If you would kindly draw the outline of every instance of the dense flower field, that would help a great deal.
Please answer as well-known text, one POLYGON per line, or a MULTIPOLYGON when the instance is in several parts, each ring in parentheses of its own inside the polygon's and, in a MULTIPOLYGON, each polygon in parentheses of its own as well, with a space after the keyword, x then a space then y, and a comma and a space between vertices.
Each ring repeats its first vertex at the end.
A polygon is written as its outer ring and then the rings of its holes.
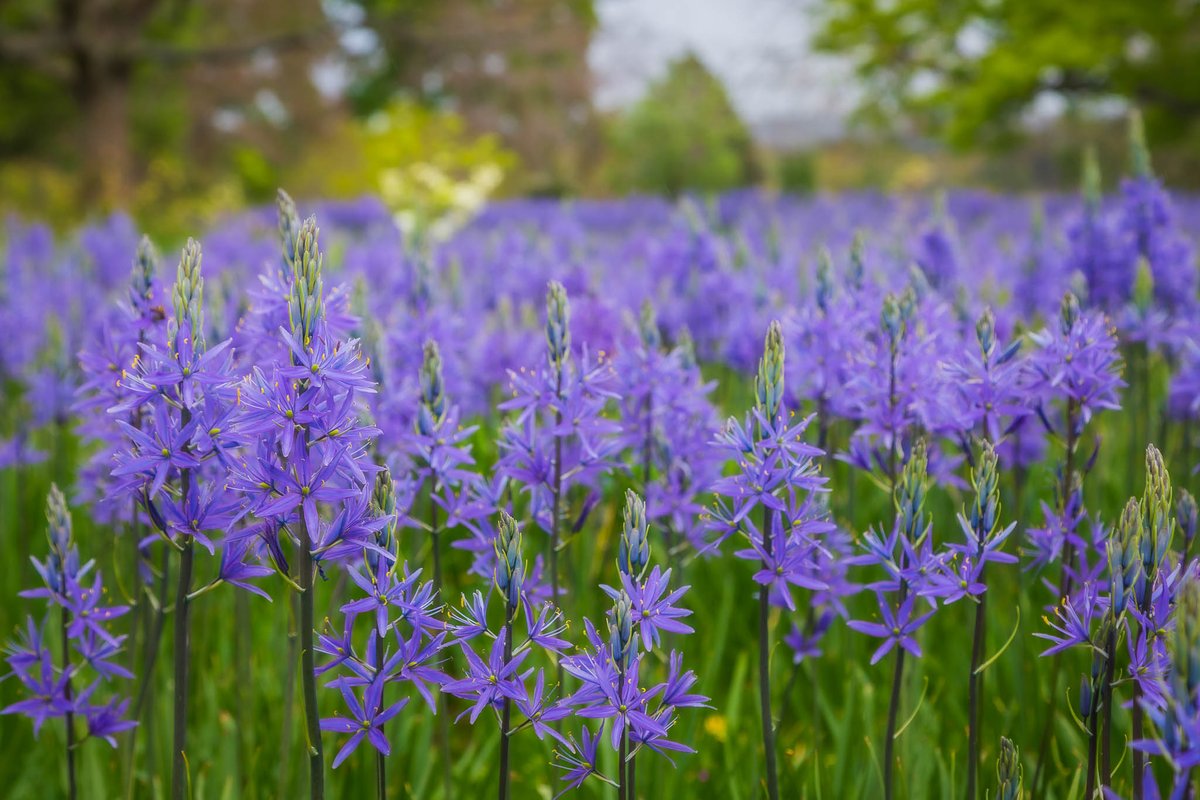
POLYGON ((37 224, 8 223, 0 291, 0 377, 4 378, 0 623, 11 633, 0 707, 0 772, 6 796, 153 797, 473 797, 838 797, 1193 797, 1200 754, 1200 569, 1195 558, 1194 437, 1200 414, 1200 317, 1193 235, 1200 227, 1200 201, 1167 195, 1137 146, 1131 176, 1103 197, 1094 173, 1081 198, 846 196, 798 200, 748 193, 707 200, 495 204, 445 243, 407 242, 376 203, 302 208, 281 192, 278 207, 231 218, 166 259, 121 216, 59 238, 37 224))

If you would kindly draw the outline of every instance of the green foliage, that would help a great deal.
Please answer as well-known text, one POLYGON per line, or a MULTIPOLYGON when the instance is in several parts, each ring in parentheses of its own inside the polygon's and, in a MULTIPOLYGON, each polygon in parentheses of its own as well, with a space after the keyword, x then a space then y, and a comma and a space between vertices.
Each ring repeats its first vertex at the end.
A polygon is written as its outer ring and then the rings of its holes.
MULTIPOLYGON (((305 796, 306 780, 302 726, 283 727, 288 644, 296 629, 283 584, 265 581, 274 604, 226 587, 198 599, 193 608, 196 664, 188 754, 195 798, 292 798, 305 796)), ((694 634, 685 642, 687 663, 700 677, 696 690, 711 697, 713 708, 681 716, 673 738, 693 744, 698 753, 675 755, 676 767, 650 754, 638 760, 639 796, 758 800, 762 775, 754 674, 755 610, 747 592, 755 566, 726 554, 685 563, 694 634)), ((1046 630, 1039 614, 1055 599, 1036 573, 1007 568, 989 575, 989 617, 984 654, 1001 654, 987 667, 982 762, 993 765, 1003 756, 1011 789, 1022 767, 1027 781, 1040 759, 1046 758, 1045 800, 1080 798, 1087 742, 1066 711, 1077 698, 1077 678, 1088 665, 1086 653, 1066 652, 1059 684, 1052 688, 1053 661, 1037 656, 1046 646, 1031 634, 1046 630), (1059 710, 1053 740, 1046 752, 1037 750, 1042 725, 1050 708, 1059 710), (1017 747, 1007 751, 1002 735, 1017 747)), ((783 797, 863 798, 880 796, 878 765, 891 665, 867 663, 876 643, 836 623, 825 641, 824 656, 794 666, 782 644, 773 652, 783 797)), ((973 608, 957 603, 941 611, 920 634, 927 657, 909 661, 902 718, 911 722, 897 741, 899 799, 961 797, 965 749, 967 642, 963 635, 973 608)), ((70 496, 71 477, 84 455, 68 429, 34 431, 34 444, 53 454, 47 462, 21 470, 0 470, 0 622, 0 630, 11 633, 33 606, 14 592, 38 582, 27 556, 44 548, 43 507, 52 479, 70 496)), ((36 740, 26 719, 0 716, 0 751, 22 756, 0 759, 0 783, 8 800, 62 796, 62 723, 50 722, 36 740)), ((1130 418, 1156 405, 1146 402, 1096 418, 1106 451, 1088 482, 1088 509, 1102 519, 1114 522, 1128 496, 1142 493, 1144 441, 1138 441, 1130 418)), ((611 604, 595 585, 613 581, 614 560, 594 555, 614 552, 623 525, 619 505, 626 479, 612 477, 584 535, 564 549, 582 612, 597 620, 611 604)), ((388 728, 394 750, 387 766, 393 797, 441 798, 435 719, 416 698, 388 728)), ((155 797, 170 748, 170 642, 164 640, 146 727, 136 735, 134 798, 155 797)), ((471 727, 462 722, 452 728, 456 797, 485 797, 494 792, 498 736, 494 719, 471 727)), ((74 506, 75 534, 85 558, 96 558, 116 599, 126 603, 135 584, 128 572, 129 534, 74 506)), ((832 512, 848 531, 861 531, 894 514, 887 494, 845 463, 829 460, 832 512)), ((559 772, 550 767, 552 745, 522 731, 513 741, 513 796, 546 799, 559 790, 559 772)), ((1019 484, 1002 462, 1003 522, 1018 520, 1020 530, 1043 521, 1039 503, 1051 493, 1056 478, 1049 464, 1037 464, 1019 484)), ((122 797, 126 738, 117 752, 93 741, 78 750, 80 775, 87 797, 122 797)), ((373 797, 371 750, 363 749, 327 777, 331 797, 373 797)), ((961 536, 955 517, 970 496, 952 489, 932 488, 926 506, 938 543, 961 536)), ((705 368, 706 377, 719 380, 714 399, 724 409, 745 408, 754 401, 746 376, 726 367, 705 368)), ((1164 424, 1177 491, 1196 484, 1178 428, 1152 414, 1150 428, 1164 424)), ((487 583, 466 573, 470 554, 449 549, 446 574, 451 598, 487 583)), ((317 606, 326 615, 347 599, 347 587, 333 575, 317 584, 317 606)), ((473 438, 474 451, 485 472, 497 457, 494 428, 485 425, 473 438)), ((430 551, 417 537, 405 540, 413 566, 428 566, 430 551)), ((850 615, 864 619, 876 609, 869 591, 850 600, 850 615)), ((575 795, 582 800, 611 800, 614 792, 594 781, 575 795)), ((8 434, 17 420, 11 395, 0 414, 0 432, 8 434)), ((1120 749, 1129 738, 1127 714, 1115 719, 1114 746, 1120 749)), ((341 701, 333 690, 320 690, 322 714, 332 715, 341 701)), ((1129 797, 1130 770, 1127 757, 1118 769, 1117 793, 1129 797)), ((19 686, 0 680, 0 707, 19 699, 19 686)), ((1166 366, 1156 360, 1152 374, 1156 395, 1166 384, 1166 366)), ((831 433, 834 448, 844 446, 850 430, 839 423, 831 433)), ((603 747, 600 768, 612 775, 616 754, 603 747)), ((449 713, 465 708, 454 700, 449 713)))
POLYGON ((800 151, 785 154, 779 158, 777 166, 777 178, 780 189, 787 193, 806 194, 813 192, 817 187, 817 167, 815 155, 809 152, 800 151))
POLYGON ((714 192, 745 185, 756 181, 759 170, 750 135, 733 107, 723 86, 694 55, 688 55, 672 64, 664 77, 650 88, 645 97, 612 127, 609 183, 617 190, 665 193, 674 196, 688 190, 714 192))
POLYGON ((364 119, 346 121, 329 140, 313 144, 305 160, 289 178, 289 184, 308 194, 345 198, 376 193, 395 212, 420 229, 452 223, 475 210, 498 189, 517 163, 516 156, 502 145, 496 135, 471 135, 460 116, 408 100, 396 99, 384 109, 364 119))
POLYGON ((1183 136, 1200 115, 1200 40, 1194 34, 1200 24, 1200 7, 1193 3, 1137 2, 1114 0, 1074 3, 1051 0, 901 0, 828 0, 818 46, 850 55, 866 85, 865 115, 876 120, 915 119, 959 146, 973 145, 979 137, 1002 140, 1012 135, 1014 125, 1040 96, 1053 92, 1075 102, 1120 98, 1142 106, 1158 137, 1183 136))

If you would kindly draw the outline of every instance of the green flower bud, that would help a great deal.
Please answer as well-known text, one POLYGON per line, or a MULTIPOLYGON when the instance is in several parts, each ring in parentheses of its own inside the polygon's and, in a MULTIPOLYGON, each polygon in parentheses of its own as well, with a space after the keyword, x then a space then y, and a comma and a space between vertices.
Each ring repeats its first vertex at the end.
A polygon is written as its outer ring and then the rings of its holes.
POLYGON ((621 572, 635 579, 639 579, 646 571, 650 558, 650 546, 645 504, 642 498, 631 490, 627 490, 623 516, 623 528, 618 549, 618 567, 621 572))
POLYGON ((447 404, 444 387, 442 362, 437 344, 433 339, 425 341, 422 364, 419 373, 420 395, 420 405, 415 423, 418 432, 425 436, 431 436, 435 434, 445 418, 447 404))
POLYGON ((174 312, 175 331, 177 332, 187 326, 194 343, 195 350, 199 352, 204 349, 204 327, 203 296, 204 280, 201 274, 201 246, 196 240, 189 238, 182 252, 172 293, 174 312))
POLYGON ((641 307, 638 325, 641 341, 647 352, 657 352, 661 346, 661 336, 654 307, 650 300, 646 298, 641 307))
POLYGON ((927 471, 928 464, 926 446, 924 440, 918 440, 913 447, 911 454, 896 485, 894 497, 894 506, 904 535, 911 543, 919 542, 925 533, 927 526, 924 508, 929 482, 927 471))
POLYGON ((1020 800, 1022 793, 1023 770, 1020 760, 1019 750, 1010 739, 1001 736, 1000 751, 997 763, 997 775, 998 781, 997 800, 1020 800))
POLYGON ((494 547, 497 562, 494 573, 494 581, 497 588, 506 600, 510 615, 519 605, 524 577, 524 570, 522 550, 522 534, 515 520, 507 512, 500 510, 494 547))
POLYGON ((549 363, 554 370, 560 370, 570 355, 570 304, 565 287, 557 281, 550 281, 548 288, 546 304, 547 312, 545 330, 549 363))
POLYGON ((291 330, 302 346, 308 346, 311 342, 319 322, 324 316, 324 304, 322 271, 323 257, 319 247, 319 229, 314 217, 310 217, 301 225, 297 234, 292 265, 292 281, 288 307, 291 330))
POLYGON ((781 412, 784 389, 784 375, 785 353, 782 327, 778 321, 773 321, 769 327, 765 340, 764 353, 759 362, 755 385, 756 391, 756 409, 768 420, 775 420, 781 412))

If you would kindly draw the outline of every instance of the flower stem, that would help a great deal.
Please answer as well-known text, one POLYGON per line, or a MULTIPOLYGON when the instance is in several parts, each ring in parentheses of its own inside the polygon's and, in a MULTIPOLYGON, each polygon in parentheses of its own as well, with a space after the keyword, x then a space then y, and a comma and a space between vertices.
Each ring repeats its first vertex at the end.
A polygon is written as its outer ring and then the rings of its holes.
MULTIPOLYGON (((1061 664, 1061 653, 1056 653, 1053 657, 1055 661, 1051 683, 1051 697, 1038 749, 1038 761, 1031 786, 1031 797, 1038 798, 1044 764, 1047 758, 1056 710, 1055 700, 1058 694, 1058 687, 1061 664)), ((1069 505, 1074 479, 1076 440, 1076 421, 1077 407, 1074 399, 1068 399, 1065 415, 1066 425, 1066 443, 1065 462, 1060 489, 1061 506, 1058 511, 1064 512, 1069 505)), ((1073 568, 1075 555, 1073 546, 1069 540, 1064 546, 1059 592, 1059 597, 1069 597, 1073 584, 1071 572, 1073 568)))
MULTIPOLYGON (((186 800, 188 793, 188 783, 186 751, 188 685, 190 653, 190 595, 194 558, 194 538, 184 533, 180 546, 180 570, 176 588, 174 612, 174 649, 173 732, 171 800, 186 800)), ((191 488, 190 470, 181 470, 181 508, 186 508, 191 488)), ((182 425, 187 426, 189 414, 184 411, 182 425)))
MULTIPOLYGON (((376 750, 376 788, 378 800, 387 800, 386 759, 382 752, 376 750)), ((375 639, 375 662, 374 667, 378 673, 385 661, 383 652, 385 644, 384 638, 376 629, 374 633, 375 639)), ((378 727, 382 735, 384 725, 381 722, 378 727)), ((381 703, 380 712, 385 706, 381 703)))
MULTIPOLYGON (((893 794, 893 784, 892 777, 893 773, 895 732, 900 702, 906 651, 901 647, 897 647, 890 698, 884 747, 884 765, 883 776, 885 800, 892 800, 893 794)), ((907 583, 901 580, 899 599, 899 604, 903 606, 907 593, 907 583)))
MULTIPOLYGON (((161 546, 160 572, 158 579, 157 607, 149 619, 149 629, 145 637, 143 653, 143 665, 140 671, 140 680, 130 719, 139 722, 139 726, 132 731, 130 737, 126 783, 126 797, 132 797, 134 778, 133 762, 136 745, 136 734, 142 727, 143 717, 147 702, 150 699, 164 625, 169 588, 169 578, 171 558, 171 551, 167 546, 161 546)), ((153 739, 147 734, 147 742, 151 743, 153 739)))
MULTIPOLYGON (((501 728, 498 800, 507 800, 509 785, 509 759, 511 712, 511 699, 506 696, 503 701, 501 715, 501 728)), ((513 618, 515 610, 514 606, 506 606, 504 665, 507 665, 512 659, 513 618)))
POLYGON ((977 796, 977 771, 979 759, 980 731, 980 711, 981 675, 977 674, 977 670, 983 658, 986 591, 976 605, 968 694, 968 752, 967 775, 967 800, 974 800, 977 796))
POLYGON ((626 783, 627 771, 627 734, 622 734, 619 747, 618 764, 618 800, 628 800, 629 796, 628 788, 626 783))
MULTIPOLYGON (((626 727, 622 734, 619 745, 617 778, 618 800, 630 800, 630 792, 627 781, 628 732, 626 727)), ((625 670, 623 660, 618 666, 618 680, 619 692, 623 692, 625 681, 625 670)))
POLYGON ((281 749, 278 767, 278 792, 280 796, 287 796, 293 776, 291 762, 295 698, 296 678, 296 665, 299 658, 296 622, 299 616, 298 609, 300 598, 297 593, 289 592, 288 615, 289 628, 287 632, 287 654, 283 693, 282 724, 280 736, 281 749))
MULTIPOLYGON (((443 790, 443 800, 451 800, 453 793, 452 768, 452 755, 450 744, 448 710, 445 697, 439 692, 436 702, 437 707, 439 746, 441 751, 443 790)), ((431 488, 430 499, 430 522, 434 563, 434 583, 439 602, 443 602, 442 569, 439 545, 440 523, 437 503, 433 501, 433 493, 431 488)))
POLYGON ((308 747, 310 780, 310 795, 313 800, 323 800, 325 795, 324 788, 323 751, 320 734, 316 687, 315 656, 313 644, 314 624, 314 567, 311 550, 312 544, 302 513, 299 524, 300 538, 300 566, 299 583, 301 590, 299 599, 300 607, 299 631, 301 654, 301 678, 306 724, 306 735, 308 747))
POLYGON ((1102 707, 1104 717, 1103 722, 1103 738, 1101 744, 1101 786, 1107 790, 1111 781, 1111 744, 1113 684, 1116 655, 1115 650, 1116 641, 1115 637, 1116 621, 1109 632, 1106 644, 1106 650, 1108 654, 1104 677, 1102 707))
MULTIPOLYGON (((68 708, 65 714, 65 729, 66 733, 65 748, 68 791, 68 800, 74 800, 77 796, 77 786, 74 751, 75 747, 75 735, 74 714, 69 709, 72 698, 72 683, 69 676, 64 685, 64 695, 68 708)), ((62 666, 64 675, 70 675, 69 644, 68 628, 70 623, 70 612, 64 607, 61 614, 62 666)))
MULTIPOLYGON (((1133 688, 1132 727, 1131 737, 1133 741, 1138 741, 1144 738, 1143 723, 1143 711, 1141 707, 1141 693, 1140 686, 1135 680, 1133 688)), ((1143 800, 1143 785, 1144 757, 1139 750, 1134 749, 1132 762, 1134 779, 1132 790, 1132 800, 1143 800)))
MULTIPOLYGON (((247 708, 251 700, 252 674, 250 664, 250 642, 251 620, 248 605, 248 593, 243 591, 234 591, 234 611, 236 626, 234 641, 235 671, 236 678, 235 691, 235 701, 239 709, 247 708)), ((241 726, 236 726, 235 742, 238 749, 238 776, 243 785, 248 785, 250 778, 248 754, 250 750, 241 726)))
MULTIPOLYGON (((759 680, 763 746, 765 758, 767 786, 769 800, 778 800, 779 794, 772 712, 771 707, 770 674, 770 624, 769 587, 761 584, 759 592, 759 680)), ((773 517, 769 509, 764 508, 762 537, 765 555, 771 557, 773 517)), ((762 569, 769 569, 765 559, 762 563, 762 569)))
MULTIPOLYGON (((552 599, 555 608, 561 610, 558 567, 558 558, 562 485, 562 437, 556 432, 561 428, 563 417, 561 408, 562 398, 562 368, 560 365, 556 381, 555 395, 559 406, 555 413, 555 447, 552 496, 552 507, 551 532, 549 550, 549 566, 551 579, 552 599)), ((562 659, 558 659, 556 664, 558 684, 561 692, 565 686, 565 675, 562 659)))
POLYGON ((1097 733, 1099 708, 1097 703, 1088 719, 1088 757, 1086 783, 1086 787, 1084 796, 1085 800, 1094 800, 1096 791, 1096 774, 1097 748, 1098 738, 1097 733))

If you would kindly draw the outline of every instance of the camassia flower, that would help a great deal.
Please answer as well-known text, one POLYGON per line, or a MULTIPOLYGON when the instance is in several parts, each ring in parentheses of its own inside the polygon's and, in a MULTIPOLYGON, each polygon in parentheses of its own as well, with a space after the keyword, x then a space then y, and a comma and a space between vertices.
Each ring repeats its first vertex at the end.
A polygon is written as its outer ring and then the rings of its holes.
MULTIPOLYGON (((11 672, 2 678, 14 677, 21 688, 23 698, 0 710, 0 714, 19 714, 30 719, 36 736, 48 720, 63 719, 66 730, 66 747, 72 750, 88 738, 102 739, 115 748, 117 735, 137 726, 137 721, 127 717, 128 700, 115 695, 99 701, 102 686, 108 692, 116 679, 133 679, 133 674, 113 660, 120 657, 127 636, 113 633, 109 624, 130 610, 126 605, 107 605, 102 578, 91 562, 81 563, 65 498, 56 486, 52 486, 46 504, 48 555, 42 560, 33 559, 44 586, 20 592, 21 597, 45 600, 48 606, 41 622, 29 616, 19 639, 5 646, 5 659, 11 672), (57 609, 56 639, 60 639, 63 646, 57 665, 46 637, 52 613, 57 609), (79 732, 77 721, 83 720, 84 730, 79 732)), ((73 759, 68 759, 68 785, 76 786, 73 759)))
POLYGON ((350 718, 341 717, 325 718, 320 721, 320 730, 349 734, 350 737, 335 756, 332 766, 336 769, 358 746, 366 738, 376 750, 386 756, 391 752, 390 744, 382 731, 383 724, 397 715, 409 703, 407 698, 383 707, 383 692, 386 680, 383 675, 378 675, 368 683, 361 702, 350 685, 343 683, 338 686, 351 715, 350 718))
POLYGON ((885 639, 873 654, 870 663, 874 665, 898 645, 916 657, 921 657, 923 652, 912 635, 934 614, 933 610, 914 617, 913 608, 916 598, 910 595, 894 612, 890 602, 882 596, 877 596, 882 622, 874 623, 858 620, 852 620, 847 623, 850 628, 864 634, 885 639))

